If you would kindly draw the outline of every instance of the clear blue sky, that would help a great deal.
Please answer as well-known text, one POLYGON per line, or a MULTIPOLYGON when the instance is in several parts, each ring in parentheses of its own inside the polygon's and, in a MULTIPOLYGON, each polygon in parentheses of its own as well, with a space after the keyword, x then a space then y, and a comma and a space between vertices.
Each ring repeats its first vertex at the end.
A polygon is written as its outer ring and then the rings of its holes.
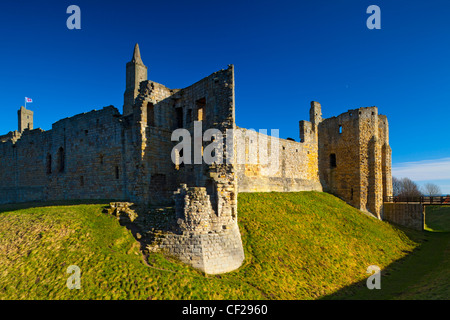
POLYGON ((17 128, 17 111, 27 95, 35 100, 29 107, 35 112, 35 126, 50 130, 51 124, 63 118, 112 104, 122 110, 126 62, 130 60, 134 44, 139 43, 143 60, 149 68, 149 79, 173 88, 185 87, 218 70, 234 63, 236 74, 236 116, 238 126, 257 129, 280 129, 280 137, 299 138, 298 121, 309 118, 309 103, 313 100, 321 102, 324 117, 330 117, 358 107, 377 106, 381 114, 387 114, 390 126, 390 141, 393 152, 394 174, 412 176, 420 183, 431 180, 442 186, 443 193, 450 193, 450 143, 449 130, 450 108, 450 4, 449 0, 416 1, 344 0, 286 1, 246 0, 234 1, 199 0, 183 1, 124 1, 45 0, 41 1, 3 1, 0 5, 0 106, 2 113, 0 120, 0 135, 17 128), (73 3, 81 8, 81 30, 68 30, 66 8, 73 3), (381 30, 368 30, 366 8, 373 3, 381 8, 381 30), (441 165, 441 169, 425 171, 435 164, 441 165), (413 176, 419 171, 426 174, 413 176))

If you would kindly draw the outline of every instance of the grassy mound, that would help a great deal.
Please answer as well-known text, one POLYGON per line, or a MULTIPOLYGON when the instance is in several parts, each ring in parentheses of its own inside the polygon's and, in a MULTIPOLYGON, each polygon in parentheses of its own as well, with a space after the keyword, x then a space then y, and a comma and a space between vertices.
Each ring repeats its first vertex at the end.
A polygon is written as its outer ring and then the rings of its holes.
POLYGON ((425 216, 426 216, 425 221, 425 229, 429 231, 438 232, 450 232, 450 206, 427 206, 425 216))
POLYGON ((316 299, 331 295, 346 287, 365 279, 367 267, 374 264, 384 268, 413 251, 418 245, 397 228, 368 216, 326 193, 304 192, 300 193, 260 193, 239 195, 239 221, 246 257, 244 265, 237 271, 218 276, 207 276, 161 253, 152 253, 146 263, 143 258, 138 244, 129 231, 121 226, 115 218, 102 213, 105 204, 62 205, 45 207, 7 206, 0 207, 0 299, 316 299), (66 268, 76 264, 81 270, 81 290, 69 290, 66 285, 69 275, 66 268))
POLYGON ((357 283, 344 289, 330 296, 335 299, 372 299, 383 300, 396 299, 401 300, 406 299, 410 300, 414 299, 425 300, 448 300, 450 297, 450 231, 450 207, 446 206, 426 206, 425 222, 426 226, 424 232, 420 232, 404 229, 408 236, 421 244, 412 252, 414 253, 392 263, 389 267, 382 271, 381 290, 368 290, 365 283, 357 283))
POLYGON ((325 193, 307 192, 295 193, 243 194, 239 199, 240 208, 239 212, 245 246, 249 252, 249 264, 247 268, 247 279, 266 292, 271 298, 292 299, 315 299, 329 295, 345 287, 368 277, 366 270, 371 265, 376 265, 383 269, 394 261, 403 257, 414 249, 417 244, 410 240, 404 233, 387 223, 379 221, 360 212, 337 198, 325 193))

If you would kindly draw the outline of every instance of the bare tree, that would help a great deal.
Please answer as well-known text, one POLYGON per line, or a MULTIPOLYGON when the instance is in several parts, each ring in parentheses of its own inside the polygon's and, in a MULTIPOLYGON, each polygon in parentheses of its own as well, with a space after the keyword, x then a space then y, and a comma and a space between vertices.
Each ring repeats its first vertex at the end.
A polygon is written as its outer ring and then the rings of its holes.
POLYGON ((402 189, 401 196, 411 197, 415 197, 422 196, 422 194, 420 190, 418 185, 415 182, 408 178, 404 178, 401 180, 402 184, 402 189))
POLYGON ((401 180, 395 177, 392 177, 393 191, 393 196, 399 196, 402 190, 402 185, 401 180))
POLYGON ((408 178, 404 178, 400 179, 393 177, 393 195, 395 196, 408 197, 415 197, 422 196, 422 192, 420 191, 419 187, 415 182, 408 178))
POLYGON ((423 187, 424 193, 425 195, 432 196, 437 196, 441 195, 441 190, 439 186, 435 184, 431 183, 426 183, 423 187))

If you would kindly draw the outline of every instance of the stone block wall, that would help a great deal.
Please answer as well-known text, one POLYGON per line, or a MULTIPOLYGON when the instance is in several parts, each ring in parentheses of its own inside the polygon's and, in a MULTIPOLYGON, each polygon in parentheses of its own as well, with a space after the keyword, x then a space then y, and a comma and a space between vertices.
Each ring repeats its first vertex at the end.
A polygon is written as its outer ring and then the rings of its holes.
POLYGON ((43 200, 81 199, 124 199, 128 196, 125 188, 126 172, 122 151, 124 147, 123 129, 118 118, 119 112, 113 107, 107 107, 102 110, 79 115, 61 120, 54 124, 51 130, 45 131, 41 129, 31 130, 25 130, 18 140, 10 140, 0 143, 0 165, 3 169, 0 173, 0 203, 21 202, 43 200))
POLYGON ((392 195, 391 158, 391 152, 388 139, 388 126, 386 117, 378 114, 377 107, 370 107, 351 110, 338 116, 323 120, 319 125, 319 165, 320 179, 325 191, 333 193, 355 207, 364 211, 369 211, 380 219, 382 210, 384 197, 392 195))
POLYGON ((7 134, 3 135, 0 136, 0 142, 2 142, 2 143, 10 141, 10 142, 15 143, 21 137, 21 133, 19 131, 15 130, 16 131, 12 131, 7 134))
POLYGON ((159 240, 160 242, 159 247, 178 258, 183 262, 192 266, 208 274, 219 274, 233 271, 239 268, 245 260, 241 237, 237 223, 236 223, 223 230, 206 233, 185 232, 181 235, 175 234, 164 234, 159 240))
POLYGON ((382 176, 383 194, 384 198, 383 201, 385 201, 386 197, 389 197, 393 195, 392 174, 392 150, 389 144, 389 126, 387 116, 383 115, 378 116, 379 123, 379 127, 378 131, 379 137, 379 141, 381 145, 381 156, 382 176))
POLYGON ((398 224, 415 230, 422 231, 424 230, 425 214, 425 210, 423 205, 418 203, 384 203, 383 220, 398 224))
MULTIPOLYGON (((151 203, 163 198, 169 198, 181 183, 190 186, 205 187, 213 202, 213 209, 223 215, 231 216, 236 215, 237 207, 236 195, 237 191, 236 182, 232 173, 233 163, 222 162, 215 164, 208 164, 202 161, 198 164, 194 163, 194 143, 195 137, 194 122, 200 123, 201 135, 209 129, 221 130, 225 141, 227 130, 235 127, 234 112, 234 69, 232 65, 227 69, 216 72, 211 75, 184 89, 171 89, 152 81, 141 81, 139 95, 136 99, 132 120, 136 128, 140 128, 140 133, 136 133, 138 146, 135 157, 140 162, 139 173, 140 180, 135 184, 140 186, 139 197, 151 203), (171 135, 175 129, 187 129, 192 138, 191 143, 191 164, 176 165, 172 162, 171 153, 178 142, 171 141, 171 135), (159 188, 153 190, 156 181, 159 188)), ((222 148, 225 158, 228 151, 225 144, 222 148)), ((205 146, 210 143, 204 141, 200 135, 201 144, 205 146)))
MULTIPOLYGON (((238 268, 244 259, 244 255, 237 222, 237 180, 234 174, 235 160, 233 150, 227 150, 227 133, 235 128, 234 109, 234 68, 230 65, 228 69, 219 71, 184 89, 170 89, 151 81, 142 82, 134 113, 134 122, 141 126, 141 135, 142 165, 139 185, 151 187, 154 183, 154 176, 158 175, 164 182, 158 187, 169 192, 176 190, 176 186, 183 185, 174 195, 178 222, 179 234, 165 233, 161 236, 160 247, 195 267, 212 274, 227 272, 238 268), (179 141, 171 141, 171 133, 177 129, 186 129, 191 137, 191 157, 189 163, 173 163, 171 159, 172 151, 179 141), (223 139, 217 154, 217 163, 196 162, 195 153, 203 155, 205 148, 213 141, 204 141, 203 134, 210 129, 219 130, 223 139), (196 139, 200 140, 201 150, 195 150, 196 139)), ((157 193, 148 193, 151 203, 157 193)), ((186 149, 183 155, 177 158, 187 159, 188 153, 186 149)))
POLYGON ((196 233, 208 232, 214 229, 213 224, 213 211, 211 206, 210 197, 207 193, 205 188, 190 188, 188 189, 186 185, 183 185, 179 190, 175 192, 175 201, 176 215, 178 219, 178 224, 181 232, 198 232, 196 233))
POLYGON ((189 188, 183 184, 180 189, 174 195, 179 228, 178 233, 172 233, 168 232, 157 235, 156 241, 158 248, 162 249, 178 258, 182 261, 208 274, 218 274, 233 271, 240 267, 245 259, 240 232, 237 223, 237 216, 230 221, 226 216, 216 215, 211 207, 210 197, 206 194, 206 189, 195 187, 189 188))
POLYGON ((33 130, 34 123, 33 118, 34 114, 33 111, 29 110, 22 106, 18 112, 18 132, 22 132, 27 129, 29 130, 33 130))
POLYGON ((263 133, 241 128, 237 129, 237 136, 235 146, 237 157, 236 174, 238 181, 239 192, 269 192, 273 191, 282 192, 309 191, 322 191, 322 185, 320 181, 319 170, 318 125, 322 119, 321 104, 312 101, 310 111, 310 121, 299 121, 300 142, 269 136, 263 133))
MULTIPOLYGON (((239 192, 269 192, 273 191, 282 192, 307 191, 322 191, 322 187, 319 180, 317 140, 311 137, 311 128, 309 132, 304 134, 304 142, 298 142, 272 137, 255 131, 240 128, 237 132, 237 148, 236 152, 238 158, 236 168, 239 192), (277 152, 272 152, 272 147, 277 148, 277 152)), ((312 128, 308 122, 306 127, 312 128)))

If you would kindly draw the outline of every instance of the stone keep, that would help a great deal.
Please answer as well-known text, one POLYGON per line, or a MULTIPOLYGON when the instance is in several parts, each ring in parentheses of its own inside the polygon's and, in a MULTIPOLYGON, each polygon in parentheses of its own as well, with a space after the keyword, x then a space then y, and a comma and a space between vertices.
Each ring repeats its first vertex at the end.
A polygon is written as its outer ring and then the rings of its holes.
MULTIPOLYGON (((357 208, 381 218, 383 213, 383 198, 392 194, 391 159, 387 117, 379 114, 376 107, 354 109, 330 119, 323 119, 320 102, 311 102, 309 121, 299 121, 300 140, 273 138, 264 133, 237 127, 235 119, 235 86, 233 65, 216 72, 185 88, 173 89, 147 79, 147 68, 143 63, 138 45, 135 45, 131 62, 126 63, 126 89, 124 95, 123 113, 111 106, 63 119, 53 124, 51 130, 33 129, 33 112, 22 107, 18 113, 20 128, 0 137, 0 203, 10 203, 43 200, 78 199, 111 199, 115 201, 127 201, 143 205, 175 205, 178 221, 173 232, 163 235, 158 245, 186 262, 208 273, 220 273, 234 270, 242 264, 244 257, 238 225, 238 209, 237 196, 239 192, 286 192, 315 190, 331 192, 357 208), (185 129, 193 136, 199 123, 203 132, 211 128, 220 130, 224 138, 220 148, 227 161, 210 164, 203 161, 199 164, 172 162, 171 157, 176 143, 171 138, 175 129, 185 129), (259 147, 265 144, 277 155, 277 161, 263 162, 264 150, 259 147)), ((177 149, 175 155, 178 160, 187 157, 177 149)), ((209 143, 200 138, 203 149, 209 143)))

